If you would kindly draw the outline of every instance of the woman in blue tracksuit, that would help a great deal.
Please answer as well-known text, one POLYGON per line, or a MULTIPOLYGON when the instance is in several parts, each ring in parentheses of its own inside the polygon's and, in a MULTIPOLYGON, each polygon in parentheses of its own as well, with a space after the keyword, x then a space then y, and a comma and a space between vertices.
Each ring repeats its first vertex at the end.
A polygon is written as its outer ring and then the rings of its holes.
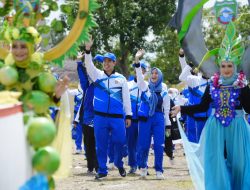
POLYGON ((162 91, 162 83, 163 79, 162 72, 157 68, 152 68, 150 74, 149 85, 144 80, 141 67, 139 62, 139 58, 144 54, 144 50, 139 50, 135 57, 135 63, 137 79, 138 87, 142 91, 140 108, 138 112, 139 118, 139 125, 138 148, 139 149, 138 153, 140 157, 138 160, 138 164, 141 169, 141 177, 145 178, 147 174, 147 164, 149 149, 150 147, 151 137, 153 134, 154 141, 155 163, 156 179, 164 179, 163 172, 163 158, 164 146, 165 130, 165 126, 171 127, 171 123, 169 119, 170 99, 166 91, 162 91))

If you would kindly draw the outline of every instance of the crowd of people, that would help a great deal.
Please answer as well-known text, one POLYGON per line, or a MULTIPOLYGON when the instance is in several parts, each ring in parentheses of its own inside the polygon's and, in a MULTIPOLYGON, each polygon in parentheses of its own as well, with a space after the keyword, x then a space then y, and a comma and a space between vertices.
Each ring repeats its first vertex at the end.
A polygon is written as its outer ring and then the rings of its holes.
POLYGON ((174 105, 191 105, 202 104, 202 98, 204 94, 208 93, 208 89, 212 81, 201 74, 203 73, 195 73, 190 64, 187 64, 183 49, 180 49, 179 54, 180 65, 182 70, 179 77, 180 82, 185 82, 186 86, 181 92, 175 88, 163 89, 163 74, 159 68, 151 68, 149 72, 149 78, 147 82, 144 78, 148 65, 141 59, 145 53, 144 50, 139 50, 134 57, 134 63, 131 64, 134 69, 135 74, 132 81, 126 81, 125 77, 115 71, 116 57, 113 53, 107 53, 103 55, 98 55, 92 58, 91 51, 92 41, 86 44, 86 50, 82 60, 78 62, 78 72, 83 94, 81 105, 78 110, 77 116, 74 121, 76 124, 82 126, 84 133, 84 143, 87 160, 88 173, 96 172, 96 179, 106 177, 108 173, 108 168, 107 163, 114 163, 122 177, 126 177, 126 172, 123 165, 123 158, 128 156, 129 174, 135 173, 139 168, 141 177, 144 178, 148 175, 147 164, 150 148, 152 141, 155 158, 156 179, 164 179, 163 172, 163 155, 165 151, 170 160, 174 160, 173 151, 173 141, 181 137, 176 137, 176 128, 178 134, 177 119, 181 122, 190 143, 199 143, 202 132, 208 118, 214 113, 211 105, 206 106, 201 110, 189 112, 184 110, 181 115, 174 114, 179 108, 174 105), (97 69, 94 64, 95 60, 103 64, 103 70, 97 69), (173 108, 172 114, 175 118, 170 117, 171 108, 173 108))
MULTIPOLYGON (((170 100, 172 101, 163 82, 163 75, 160 69, 156 68, 151 69, 148 83, 144 78, 148 70, 148 65, 141 59, 145 53, 144 50, 140 50, 136 53, 134 63, 131 64, 134 69, 134 75, 132 80, 127 81, 125 77, 115 71, 116 57, 113 53, 107 53, 103 55, 97 55, 92 59, 91 52, 92 40, 85 46, 85 54, 81 56, 77 64, 77 69, 80 82, 82 100, 76 102, 74 111, 78 110, 74 118, 74 126, 77 131, 81 139, 83 130, 84 147, 87 160, 87 173, 97 172, 95 178, 99 179, 107 176, 108 172, 108 161, 110 168, 113 164, 118 168, 119 174, 123 177, 127 176, 124 167, 123 158, 128 156, 128 164, 130 167, 129 173, 134 175, 139 168, 141 177, 145 178, 148 175, 147 166, 149 151, 152 141, 155 157, 156 179, 164 179, 163 172, 163 156, 164 150, 172 161, 173 159, 173 145, 170 135, 171 131, 170 110, 170 100), (103 65, 103 70, 98 70, 92 62, 101 62, 103 65), (171 143, 166 143, 167 147, 164 148, 166 131, 169 131, 168 139, 171 143), (80 125, 81 130, 77 129, 80 125)), ((79 145, 77 136, 75 140, 77 153, 82 149, 79 145)), ((177 98, 178 92, 172 99, 177 98)))
MULTIPOLYGON (((247 98, 250 94, 250 90, 243 73, 238 73, 230 53, 232 49, 228 50, 228 56, 223 55, 218 65, 220 69, 211 80, 207 78, 200 72, 198 74, 186 60, 183 49, 179 50, 179 58, 181 69, 179 80, 187 85, 180 92, 175 88, 164 88, 163 74, 159 68, 154 67, 149 70, 148 82, 144 79, 149 66, 141 59, 145 53, 142 49, 137 51, 132 64, 135 73, 132 80, 126 81, 125 77, 115 71, 116 57, 113 53, 107 53, 103 55, 98 55, 92 58, 91 51, 93 40, 85 45, 85 52, 80 63, 78 61, 78 71, 83 93, 83 98, 75 122, 80 123, 84 131, 91 131, 83 133, 87 160, 88 173, 96 172, 95 179, 105 178, 108 173, 108 160, 118 168, 119 174, 123 177, 127 176, 124 167, 123 158, 128 156, 129 174, 135 174, 138 169, 142 179, 148 175, 148 159, 150 147, 153 141, 154 159, 154 168, 156 172, 156 179, 164 179, 163 170, 163 155, 165 151, 170 160, 174 159, 173 151, 174 147, 173 140, 180 138, 179 130, 184 129, 189 144, 200 145, 203 157, 201 161, 204 174, 204 182, 201 186, 206 189, 226 189, 230 187, 234 189, 246 189, 250 187, 247 180, 249 171, 248 145, 249 133, 248 115, 250 106, 247 98), (103 70, 97 69, 93 62, 102 62, 103 70)), ((190 158, 189 151, 185 150, 186 158, 190 158)), ((191 170, 196 169, 188 167, 191 170)))

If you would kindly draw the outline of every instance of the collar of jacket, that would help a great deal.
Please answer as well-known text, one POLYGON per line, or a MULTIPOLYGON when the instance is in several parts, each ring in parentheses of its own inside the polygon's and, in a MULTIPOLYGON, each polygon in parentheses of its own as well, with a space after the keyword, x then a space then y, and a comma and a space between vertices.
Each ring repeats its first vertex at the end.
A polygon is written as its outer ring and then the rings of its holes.
POLYGON ((109 77, 113 74, 115 73, 115 68, 110 75, 108 75, 105 70, 104 73, 109 77))

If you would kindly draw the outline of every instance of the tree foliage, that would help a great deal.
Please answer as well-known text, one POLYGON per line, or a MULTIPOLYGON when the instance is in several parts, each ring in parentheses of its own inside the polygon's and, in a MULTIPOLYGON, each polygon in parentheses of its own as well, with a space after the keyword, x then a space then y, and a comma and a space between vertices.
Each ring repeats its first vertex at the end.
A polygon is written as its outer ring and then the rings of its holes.
POLYGON ((92 32, 95 39, 95 46, 99 53, 110 51, 115 52, 118 58, 118 64, 120 65, 121 71, 124 75, 128 76, 129 72, 128 70, 129 60, 129 56, 134 55, 138 48, 143 48, 147 50, 148 46, 145 38, 151 30, 155 35, 158 35, 165 29, 168 22, 175 10, 175 2, 171 0, 109 0, 107 1, 99 0, 101 7, 95 14, 96 20, 100 27, 92 32))
POLYGON ((155 43, 158 43, 157 52, 156 56, 158 57, 153 61, 152 62, 151 67, 156 67, 160 68, 164 76, 164 81, 169 84, 175 84, 179 83, 179 78, 178 80, 181 71, 178 56, 180 46, 179 45, 178 40, 177 33, 169 28, 165 28, 162 32, 162 34, 156 38, 155 43))

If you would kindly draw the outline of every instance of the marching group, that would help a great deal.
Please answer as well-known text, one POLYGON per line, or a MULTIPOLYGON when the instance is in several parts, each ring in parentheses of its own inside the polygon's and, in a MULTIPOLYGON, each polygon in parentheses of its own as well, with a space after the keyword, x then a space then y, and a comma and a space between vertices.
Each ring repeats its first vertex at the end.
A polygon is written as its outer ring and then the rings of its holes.
POLYGON ((171 161, 174 159, 173 152, 174 147, 173 140, 179 139, 180 135, 177 126, 177 118, 182 122, 186 133, 190 142, 198 143, 201 132, 209 115, 209 111, 190 116, 184 114, 175 118, 171 118, 170 113, 171 108, 177 105, 197 104, 200 101, 205 89, 208 84, 208 80, 201 75, 192 72, 192 68, 186 61, 182 48, 179 53, 179 58, 182 70, 179 79, 187 84, 186 88, 180 93, 176 88, 169 88, 168 90, 163 82, 163 75, 160 69, 155 67, 150 69, 150 75, 147 82, 144 78, 147 72, 148 66, 141 58, 145 54, 144 50, 140 50, 136 53, 134 63, 132 64, 135 74, 132 80, 127 81, 125 77, 115 71, 116 57, 113 53, 107 53, 103 55, 97 55, 92 59, 91 51, 92 41, 86 44, 84 57, 77 61, 77 68, 80 84, 78 88, 78 92, 75 97, 74 122, 74 129, 76 148, 76 153, 82 152, 82 137, 87 161, 88 174, 96 172, 95 178, 99 179, 107 176, 108 172, 107 161, 112 168, 112 163, 118 168, 119 172, 122 177, 126 177, 126 172, 123 165, 123 158, 128 156, 129 173, 134 174, 139 168, 141 177, 144 178, 148 175, 148 158, 151 144, 153 144, 155 159, 154 166, 157 179, 164 179, 163 172, 163 159, 164 151, 171 161), (97 69, 94 64, 95 61, 103 63, 103 70, 97 69))
POLYGON ((159 68, 154 67, 150 69, 147 82, 145 76, 148 65, 141 59, 145 53, 142 49, 137 51, 132 65, 135 73, 134 78, 129 81, 122 75, 115 71, 116 57, 113 53, 107 53, 103 55, 96 55, 93 59, 91 54, 92 40, 85 45, 84 61, 79 61, 77 68, 82 91, 82 97, 74 120, 75 126, 82 128, 87 162, 88 173, 96 172, 95 180, 106 177, 108 173, 107 161, 113 162, 122 177, 127 176, 124 167, 123 158, 128 155, 129 174, 134 174, 139 168, 141 178, 145 178, 148 174, 148 158, 152 140, 154 153, 154 168, 156 172, 156 179, 164 179, 163 170, 163 155, 165 151, 170 160, 173 160, 174 139, 180 138, 179 130, 183 127, 189 143, 199 145, 197 150, 201 155, 198 159, 201 164, 201 168, 193 168, 188 160, 196 160, 184 146, 190 172, 192 179, 198 179, 193 176, 199 175, 201 187, 207 189, 224 189, 228 188, 235 189, 249 189, 250 185, 248 181, 249 161, 249 154, 250 148, 248 144, 250 129, 247 119, 250 108, 247 98, 250 94, 250 90, 244 74, 238 72, 230 56, 223 58, 219 64, 219 71, 210 80, 201 73, 197 73, 187 62, 183 50, 179 50, 179 61, 182 70, 178 79, 186 84, 185 88, 180 92, 174 88, 167 89, 163 81, 163 74, 159 68), (98 69, 94 64, 95 60, 103 64, 103 70, 98 69), (215 181, 214 176, 217 176, 215 181))

